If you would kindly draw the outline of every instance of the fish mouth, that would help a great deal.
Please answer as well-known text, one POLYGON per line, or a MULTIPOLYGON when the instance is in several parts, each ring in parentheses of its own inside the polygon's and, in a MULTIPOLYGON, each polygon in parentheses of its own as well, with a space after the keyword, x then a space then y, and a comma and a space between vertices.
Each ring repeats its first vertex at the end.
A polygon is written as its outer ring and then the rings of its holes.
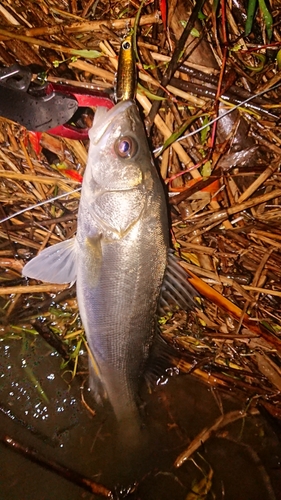
POLYGON ((91 141, 95 144, 99 142, 106 131, 111 124, 117 116, 123 113, 132 106, 136 106, 135 105, 134 101, 130 100, 125 100, 127 101, 122 101, 117 104, 112 108, 108 110, 107 108, 103 107, 98 107, 96 111, 92 127, 89 132, 89 137, 91 141))

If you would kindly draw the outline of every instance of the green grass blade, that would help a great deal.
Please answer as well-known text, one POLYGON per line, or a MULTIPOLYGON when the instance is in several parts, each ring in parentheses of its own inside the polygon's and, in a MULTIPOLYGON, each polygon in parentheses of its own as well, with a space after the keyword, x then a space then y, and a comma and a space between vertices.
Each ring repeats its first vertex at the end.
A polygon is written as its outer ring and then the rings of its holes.
POLYGON ((267 34, 269 41, 271 40, 272 36, 272 31, 273 19, 271 14, 269 11, 265 2, 265 0, 258 0, 260 9, 264 18, 267 34))
POLYGON ((257 0, 249 0, 248 4, 247 13, 247 18, 245 26, 245 35, 247 36, 251 33, 252 29, 253 21, 256 8, 257 0))

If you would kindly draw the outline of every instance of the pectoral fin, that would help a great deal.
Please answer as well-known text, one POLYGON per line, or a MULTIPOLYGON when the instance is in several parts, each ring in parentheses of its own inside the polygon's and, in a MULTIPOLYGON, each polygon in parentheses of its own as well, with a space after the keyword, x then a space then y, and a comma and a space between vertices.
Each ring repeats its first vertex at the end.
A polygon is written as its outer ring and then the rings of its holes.
POLYGON ((23 268, 22 275, 34 279, 52 283, 61 284, 75 282, 77 273, 76 264, 77 255, 76 244, 76 238, 72 238, 72 239, 61 242, 45 249, 38 255, 26 264, 23 268))
POLYGON ((199 296, 198 292, 193 287, 188 280, 189 274, 179 265, 179 259, 175 256, 171 250, 168 251, 168 261, 162 286, 159 301, 159 307, 158 305, 159 314, 164 314, 175 306, 183 310, 187 311, 199 306, 198 300, 199 296))

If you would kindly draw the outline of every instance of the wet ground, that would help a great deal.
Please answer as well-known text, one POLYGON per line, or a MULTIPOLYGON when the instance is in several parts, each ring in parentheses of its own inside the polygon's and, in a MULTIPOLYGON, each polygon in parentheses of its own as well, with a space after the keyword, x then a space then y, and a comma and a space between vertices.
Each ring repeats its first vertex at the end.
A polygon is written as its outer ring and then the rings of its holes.
MULTIPOLYGON (((281 498, 281 445, 275 432, 263 418, 259 416, 242 419, 221 429, 220 433, 213 436, 178 469, 173 466, 178 455, 203 428, 211 426, 221 413, 241 408, 241 404, 231 395, 225 395, 202 384, 191 376, 172 377, 165 385, 159 386, 150 394, 144 389, 146 424, 150 436, 142 450, 129 456, 127 444, 121 449, 116 446, 117 427, 111 411, 108 407, 97 407, 86 388, 84 394, 88 404, 97 411, 94 417, 81 403, 81 378, 77 377, 70 383, 67 372, 62 378, 61 359, 40 337, 26 334, 24 338, 6 338, 0 342, 0 437, 7 435, 27 446, 33 447, 50 460, 54 460, 112 489, 121 477, 118 472, 125 469, 126 482, 137 483, 135 491, 129 498, 144 500, 192 500, 201 498, 225 500, 268 500, 281 498), (196 489, 200 481, 207 487, 208 495, 190 496, 192 488, 196 489)), ((74 500, 95 498, 90 493, 19 455, 0 443, 0 500, 74 500)))

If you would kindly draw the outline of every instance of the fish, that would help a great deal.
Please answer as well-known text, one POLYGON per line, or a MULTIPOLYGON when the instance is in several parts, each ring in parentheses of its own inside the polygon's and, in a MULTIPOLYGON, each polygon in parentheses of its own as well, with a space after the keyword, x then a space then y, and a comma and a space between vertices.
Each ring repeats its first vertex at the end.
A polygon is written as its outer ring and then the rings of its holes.
POLYGON ((140 428, 142 424, 139 394, 140 387, 157 330, 157 316, 176 306, 186 310, 196 307, 198 294, 189 283, 187 275, 170 248, 169 226, 166 199, 163 185, 153 160, 137 105, 132 99, 118 102, 112 109, 97 108, 92 127, 89 132, 90 144, 79 205, 76 236, 70 240, 63 241, 45 249, 25 265, 22 272, 23 276, 53 283, 63 283, 76 282, 78 305, 92 357, 89 355, 90 387, 98 404, 108 399, 119 422, 140 428))

